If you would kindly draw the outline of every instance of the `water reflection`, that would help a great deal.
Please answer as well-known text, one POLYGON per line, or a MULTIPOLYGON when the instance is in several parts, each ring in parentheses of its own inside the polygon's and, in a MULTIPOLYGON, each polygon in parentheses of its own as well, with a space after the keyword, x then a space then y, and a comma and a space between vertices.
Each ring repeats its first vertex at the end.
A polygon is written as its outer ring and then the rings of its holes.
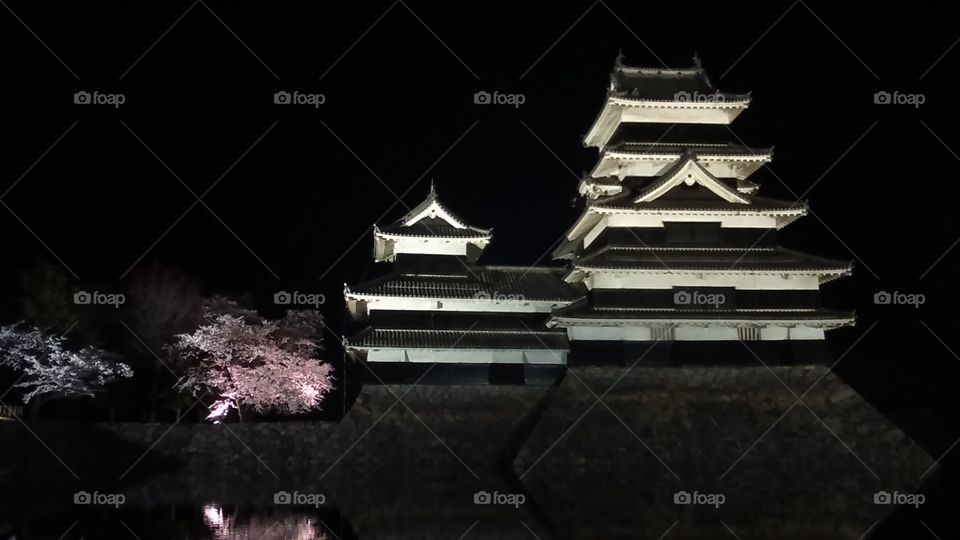
POLYGON ((249 539, 272 540, 328 540, 328 536, 323 532, 322 527, 318 520, 306 516, 288 515, 269 516, 261 514, 253 514, 246 516, 242 516, 238 513, 232 515, 225 512, 218 504, 208 504, 202 508, 204 524, 211 530, 213 540, 245 540, 249 539))
POLYGON ((336 507, 312 508, 286 508, 209 503, 195 506, 127 506, 116 508, 87 505, 63 507, 28 508, 29 515, 17 512, 8 515, 0 505, 0 540, 82 540, 114 538, 134 538, 145 540, 358 540, 351 526, 336 507))

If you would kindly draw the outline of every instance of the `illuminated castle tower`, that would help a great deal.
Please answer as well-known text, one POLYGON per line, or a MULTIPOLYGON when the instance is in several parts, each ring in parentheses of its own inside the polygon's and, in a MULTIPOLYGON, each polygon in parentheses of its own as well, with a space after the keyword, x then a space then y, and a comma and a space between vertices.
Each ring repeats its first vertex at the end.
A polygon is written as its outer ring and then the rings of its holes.
POLYGON ((491 240, 492 231, 471 226, 443 205, 432 186, 428 198, 393 224, 374 228, 374 261, 394 265, 391 273, 359 284, 345 287, 345 297, 350 315, 368 326, 345 341, 346 348, 375 374, 385 382, 439 382, 466 383, 523 383, 552 382, 562 374, 567 359, 568 345, 565 331, 545 328, 544 321, 555 307, 566 305, 580 297, 577 287, 562 281, 562 269, 479 265, 477 260, 491 240))
POLYGON ((750 96, 717 91, 695 57, 693 67, 678 69, 630 67, 622 64, 618 57, 602 109, 584 139, 584 144, 599 149, 599 162, 578 186, 585 208, 553 255, 570 263, 564 280, 572 284, 583 284, 588 292, 583 299, 555 310, 546 324, 566 330, 572 345, 587 344, 619 354, 625 349, 644 350, 654 342, 670 342, 674 359, 691 342, 712 344, 698 349, 720 357, 743 348, 742 340, 752 349, 777 353, 784 359, 813 360, 821 354, 825 331, 854 323, 853 314, 821 308, 819 286, 850 273, 852 264, 810 255, 779 246, 776 232, 807 213, 804 204, 761 197, 752 175, 772 158, 772 149, 748 147, 728 141, 733 137, 727 126, 750 105, 750 96))

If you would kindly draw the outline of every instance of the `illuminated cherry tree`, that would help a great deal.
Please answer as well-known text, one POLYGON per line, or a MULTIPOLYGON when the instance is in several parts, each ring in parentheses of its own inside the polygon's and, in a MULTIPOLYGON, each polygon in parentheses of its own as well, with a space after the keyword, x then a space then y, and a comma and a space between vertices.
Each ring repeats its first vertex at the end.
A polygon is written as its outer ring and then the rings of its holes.
POLYGON ((214 399, 207 418, 216 421, 223 419, 230 410, 252 409, 258 412, 276 412, 286 414, 296 414, 319 408, 323 400, 333 387, 332 366, 314 357, 320 348, 319 329, 313 325, 315 316, 292 314, 280 321, 245 318, 242 314, 208 312, 204 323, 192 333, 178 335, 171 348, 178 357, 184 375, 177 384, 178 389, 191 391, 195 396, 212 395, 214 399))
POLYGON ((68 349, 66 337, 21 324, 0 327, 0 364, 22 373, 15 387, 26 389, 22 399, 25 404, 36 398, 40 400, 56 398, 91 397, 111 382, 119 378, 129 378, 134 374, 129 366, 116 360, 115 355, 91 346, 75 350, 68 349))

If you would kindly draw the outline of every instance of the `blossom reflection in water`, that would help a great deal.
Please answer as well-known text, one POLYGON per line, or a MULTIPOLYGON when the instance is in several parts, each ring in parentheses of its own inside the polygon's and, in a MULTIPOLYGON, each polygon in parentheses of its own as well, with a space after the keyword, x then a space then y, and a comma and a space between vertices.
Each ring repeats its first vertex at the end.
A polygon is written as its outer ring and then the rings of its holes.
POLYGON ((254 514, 240 521, 234 516, 226 514, 220 506, 213 504, 203 506, 203 519, 205 524, 213 533, 212 539, 221 540, 328 540, 317 520, 308 517, 293 515, 279 515, 275 516, 254 514))

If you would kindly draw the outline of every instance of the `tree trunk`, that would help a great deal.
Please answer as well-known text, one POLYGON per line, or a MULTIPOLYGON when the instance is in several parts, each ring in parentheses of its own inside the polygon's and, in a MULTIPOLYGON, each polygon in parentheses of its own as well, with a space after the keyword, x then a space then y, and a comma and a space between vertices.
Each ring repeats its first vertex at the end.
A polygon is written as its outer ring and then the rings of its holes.
POLYGON ((154 366, 153 375, 151 383, 150 398, 150 407, 148 421, 152 423, 156 422, 159 403, 158 393, 161 364, 159 360, 155 359, 154 366))

